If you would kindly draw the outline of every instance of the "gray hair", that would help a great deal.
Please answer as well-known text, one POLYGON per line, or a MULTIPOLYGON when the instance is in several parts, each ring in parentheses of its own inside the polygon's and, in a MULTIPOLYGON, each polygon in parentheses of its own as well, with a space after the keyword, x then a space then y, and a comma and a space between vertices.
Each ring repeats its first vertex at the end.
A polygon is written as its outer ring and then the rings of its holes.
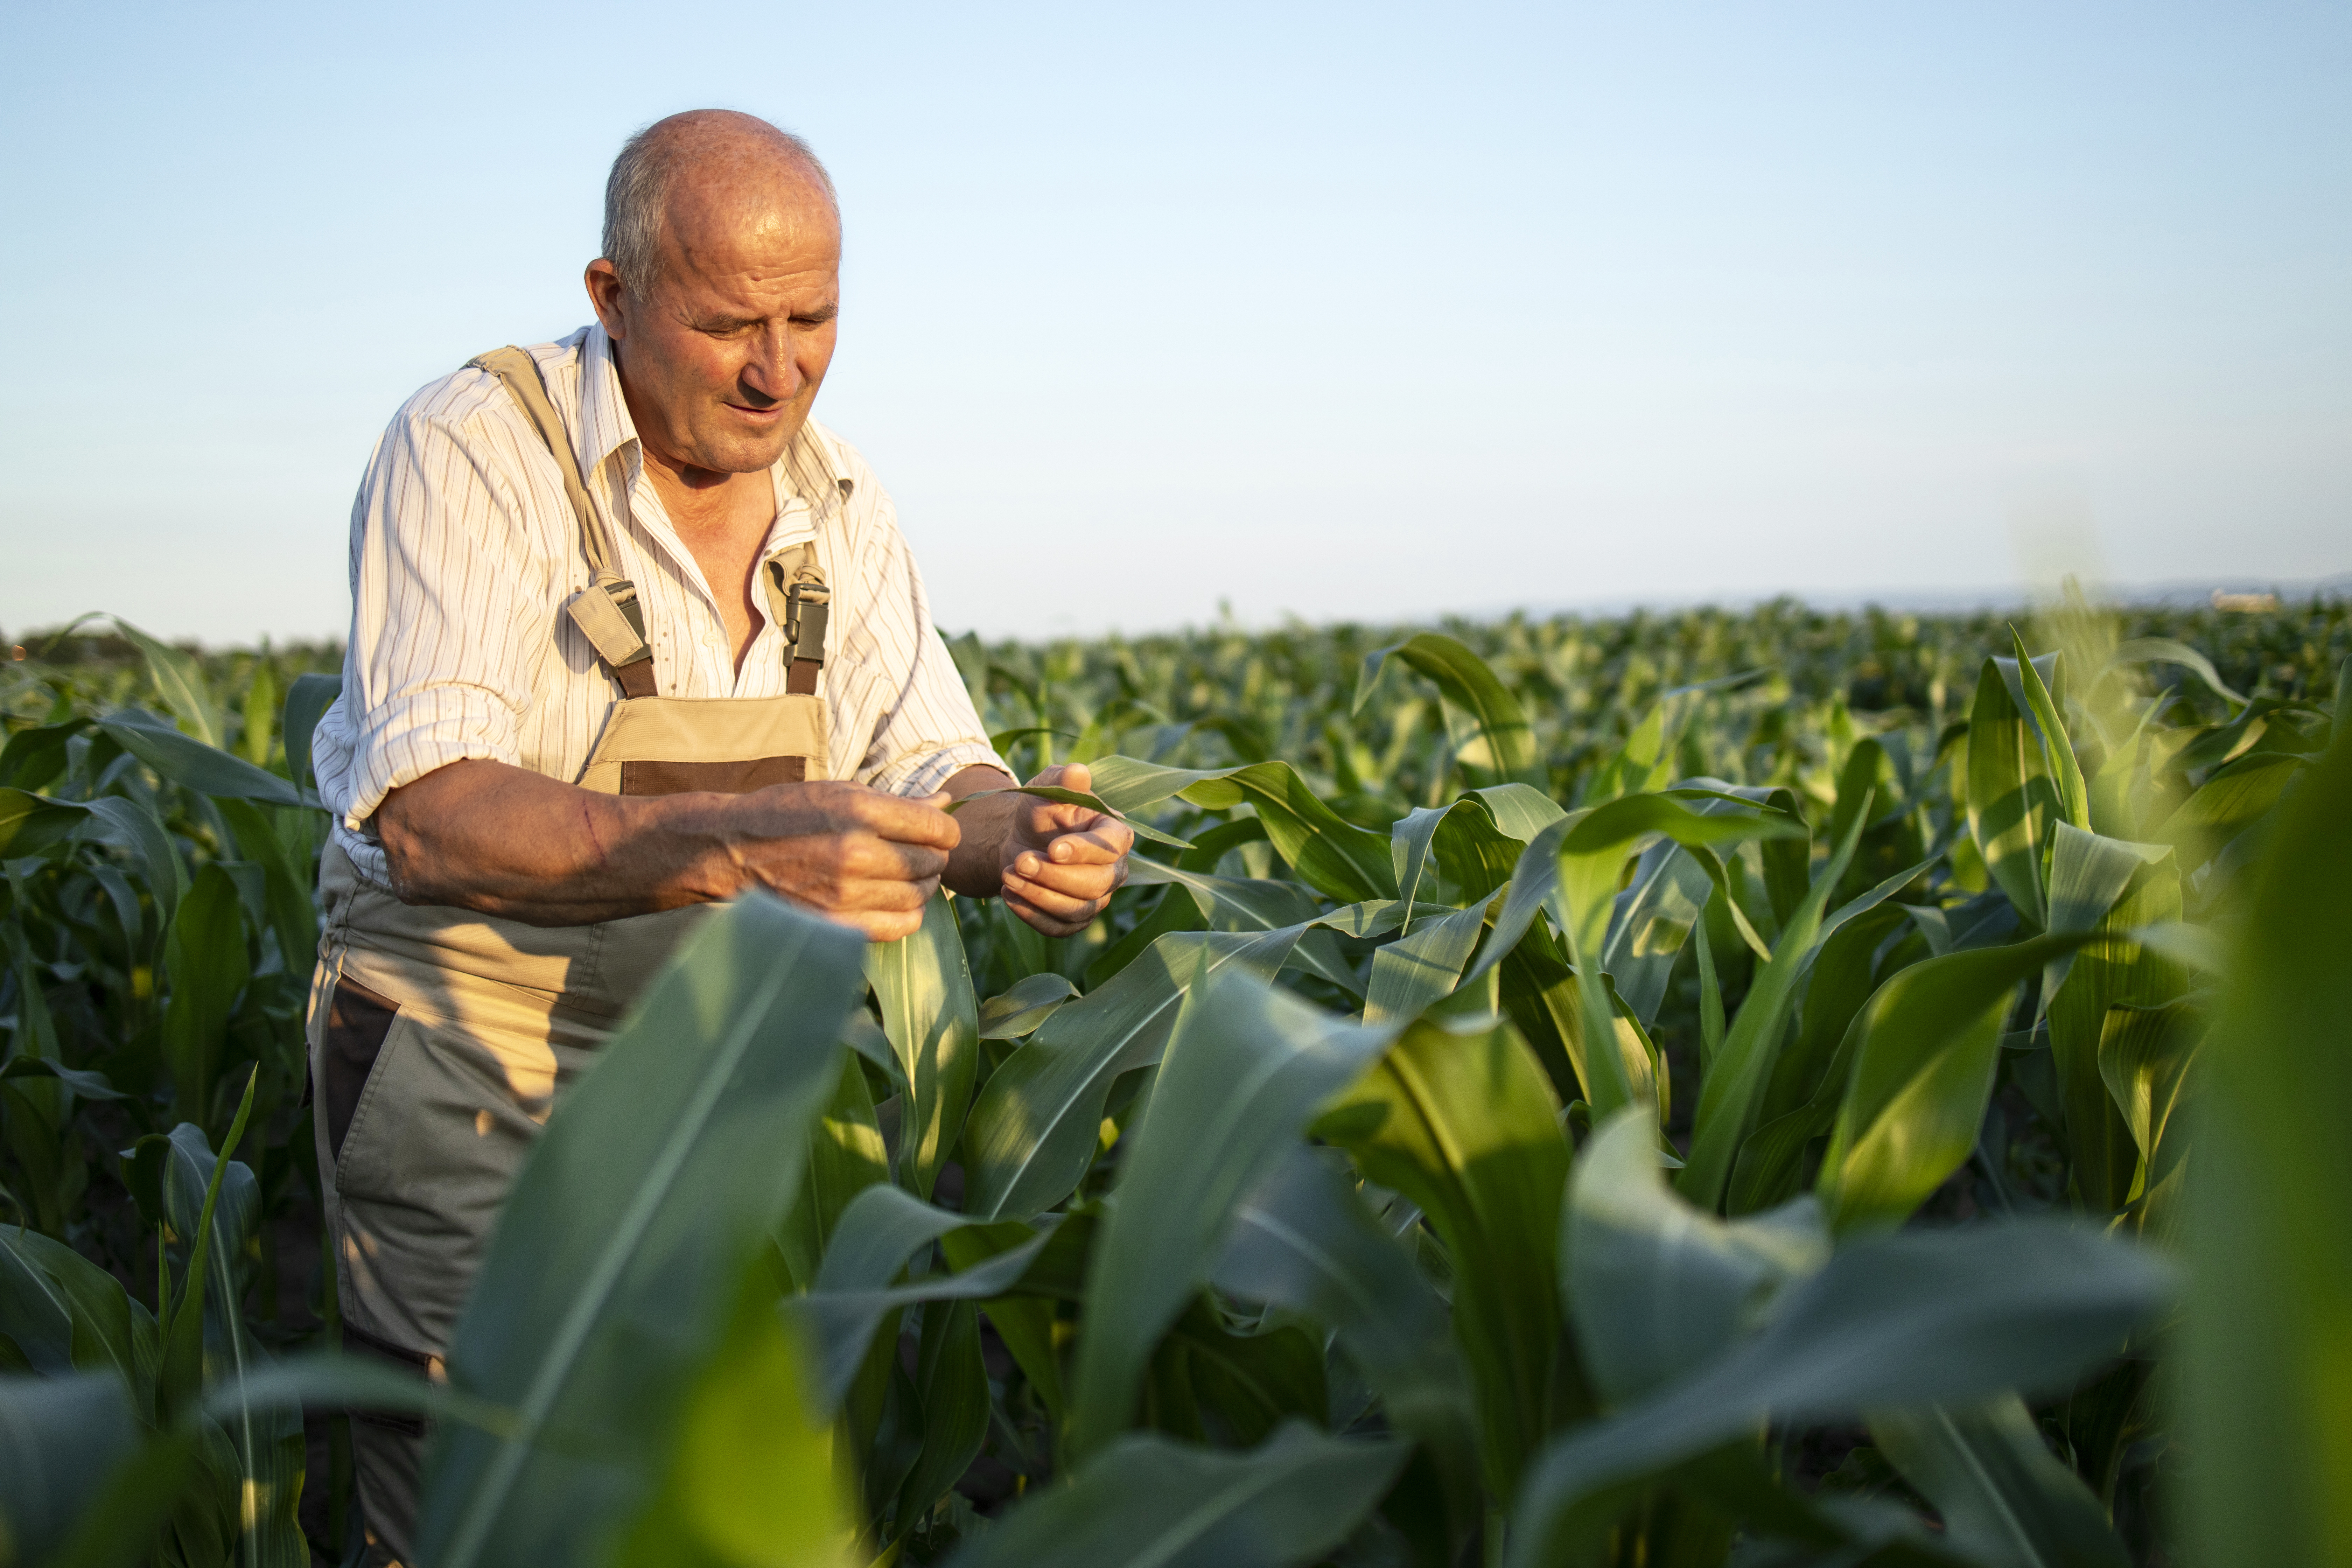
POLYGON ((668 117, 641 128, 624 143, 611 168, 605 189, 602 240, 603 253, 631 293, 639 297, 662 276, 661 242, 669 196, 677 174, 702 140, 692 133, 713 118, 745 123, 772 136, 785 153, 803 165, 838 208, 832 178, 805 139, 749 116, 712 110, 698 110, 668 117))

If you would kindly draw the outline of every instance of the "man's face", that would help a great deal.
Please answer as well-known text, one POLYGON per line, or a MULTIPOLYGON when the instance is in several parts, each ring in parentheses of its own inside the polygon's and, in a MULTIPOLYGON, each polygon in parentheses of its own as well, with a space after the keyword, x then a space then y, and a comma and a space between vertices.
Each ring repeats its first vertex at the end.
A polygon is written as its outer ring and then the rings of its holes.
POLYGON ((599 316, 619 350, 623 384, 642 442, 674 467, 721 473, 750 473, 771 467, 804 424, 835 346, 840 242, 838 222, 823 191, 798 178, 751 182, 740 177, 683 182, 667 211, 664 269, 648 289, 632 288, 603 259, 591 264, 586 281, 599 316))

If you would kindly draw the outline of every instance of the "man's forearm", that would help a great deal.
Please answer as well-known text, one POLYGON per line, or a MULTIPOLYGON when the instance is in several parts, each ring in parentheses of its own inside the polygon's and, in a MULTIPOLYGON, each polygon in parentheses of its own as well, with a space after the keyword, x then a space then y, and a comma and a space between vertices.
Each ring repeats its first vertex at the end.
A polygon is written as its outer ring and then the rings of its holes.
POLYGON ((724 797, 701 795, 633 797, 596 794, 508 764, 476 759, 447 765, 393 793, 376 817, 396 892, 406 902, 448 904, 537 925, 583 924, 726 898, 740 889, 744 880, 727 847, 724 797))

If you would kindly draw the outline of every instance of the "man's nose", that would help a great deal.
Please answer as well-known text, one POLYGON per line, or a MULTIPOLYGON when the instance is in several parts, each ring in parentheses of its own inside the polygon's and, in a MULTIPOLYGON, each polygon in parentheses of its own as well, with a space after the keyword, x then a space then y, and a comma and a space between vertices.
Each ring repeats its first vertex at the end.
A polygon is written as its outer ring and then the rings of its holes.
POLYGON ((745 391, 766 402, 789 403, 799 392, 803 380, 796 361, 790 322, 775 322, 759 335, 739 377, 745 391))

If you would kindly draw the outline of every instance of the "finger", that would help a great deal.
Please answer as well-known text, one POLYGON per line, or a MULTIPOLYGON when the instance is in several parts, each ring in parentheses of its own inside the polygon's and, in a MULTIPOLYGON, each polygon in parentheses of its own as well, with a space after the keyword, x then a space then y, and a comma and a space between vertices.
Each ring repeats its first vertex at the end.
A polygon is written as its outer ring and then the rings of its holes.
POLYGON ((942 851, 924 847, 898 844, 884 840, 862 837, 845 843, 833 872, 837 882, 846 885, 862 882, 908 884, 927 880, 936 881, 946 869, 950 858, 942 851))
POLYGON ((1092 835, 1074 835, 1055 838, 1041 848, 1023 848, 1012 858, 1011 867, 1024 876, 1036 877, 1051 868, 1107 867, 1122 866, 1127 858, 1126 848, 1092 835))
POLYGON ((947 797, 943 795, 913 798, 895 796, 877 790, 851 798, 850 814, 855 821, 881 837, 900 843, 927 846, 950 851, 961 843, 961 828, 955 818, 941 808, 947 797))
POLYGON ((1103 904, 1121 884, 1118 868, 1110 866, 1067 867, 1047 867, 1035 876, 1014 871, 1008 873, 1005 882, 1046 889, 1066 898, 1103 904))
POLYGON ((1115 842, 1117 835, 1132 843, 1132 831, 1115 818, 1087 807, 1039 801, 1034 808, 1019 812, 1015 821, 1016 837, 1025 847, 1041 850, 1059 837, 1093 833, 1106 835, 1106 842, 1115 842))
POLYGON ((913 934, 922 927, 923 916, 919 909, 911 912, 861 911, 842 917, 839 921, 861 931, 872 942, 885 943, 895 942, 913 934))
POLYGON ((1122 825, 1104 819, 1087 830, 1058 835, 1048 842, 1043 850, 1044 858, 1058 864, 1107 863, 1124 858, 1132 848, 1134 835, 1122 825))
POLYGON ((1066 919, 1042 910, 1024 899, 1007 896, 1004 907, 1025 923, 1045 935, 1060 938, 1077 934, 1093 922, 1093 913, 1087 913, 1075 919, 1066 919))
POLYGON ((1088 921, 1100 910, 1108 889, 1091 895, 1067 893, 1041 880, 1034 880, 1007 871, 1003 881, 1005 896, 1027 903, 1043 911, 1065 920, 1088 921))

